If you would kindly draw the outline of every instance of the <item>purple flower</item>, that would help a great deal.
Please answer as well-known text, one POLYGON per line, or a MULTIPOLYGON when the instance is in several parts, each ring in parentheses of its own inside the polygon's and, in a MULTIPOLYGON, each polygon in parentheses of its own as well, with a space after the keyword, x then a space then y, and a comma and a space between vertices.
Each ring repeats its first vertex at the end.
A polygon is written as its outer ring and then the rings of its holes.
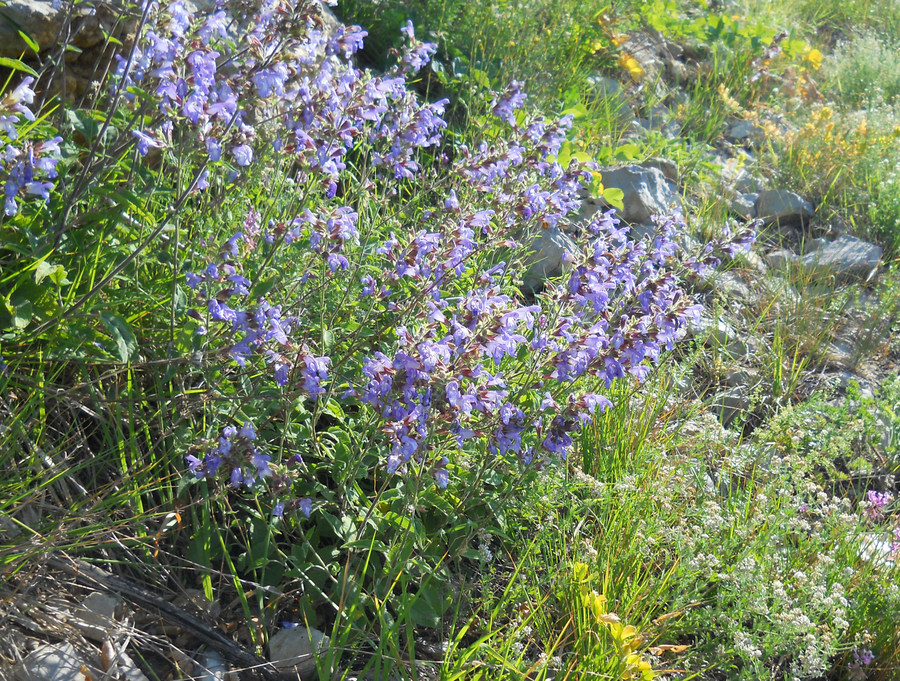
POLYGON ((215 162, 219 161, 221 157, 221 145, 217 139, 213 137, 210 137, 205 140, 205 145, 207 149, 207 153, 210 161, 215 162))
POLYGON ((320 383, 328 379, 328 369, 331 364, 330 358, 326 357, 317 357, 310 355, 305 355, 303 358, 304 365, 302 372, 304 383, 303 385, 304 389, 310 397, 317 397, 325 394, 325 390, 320 383))
POLYGON ((497 117, 515 127, 516 123, 514 113, 523 106, 527 96, 522 90, 522 83, 517 81, 512 81, 503 95, 495 99, 492 103, 492 113, 497 117))
POLYGON ((137 140, 137 149, 139 154, 143 156, 146 155, 151 147, 156 148, 161 148, 162 144, 142 131, 133 129, 132 134, 137 140))
POLYGON ((234 157, 235 161, 239 166, 244 167, 249 166, 253 160, 253 150, 246 144, 234 147, 231 151, 232 156, 234 157))

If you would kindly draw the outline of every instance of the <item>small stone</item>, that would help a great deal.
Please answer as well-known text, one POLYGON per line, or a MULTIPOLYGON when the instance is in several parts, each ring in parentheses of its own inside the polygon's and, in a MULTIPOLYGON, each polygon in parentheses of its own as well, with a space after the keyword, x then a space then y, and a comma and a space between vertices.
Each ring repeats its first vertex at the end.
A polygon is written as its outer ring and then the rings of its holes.
POLYGON ((831 384, 841 390, 845 391, 850 387, 851 383, 856 383, 858 387, 860 397, 865 400, 869 400, 874 399, 875 393, 877 386, 866 379, 848 371, 844 371, 837 374, 835 378, 830 381, 831 384))
POLYGON ((297 674, 303 679, 312 677, 316 672, 316 656, 321 654, 328 647, 329 637, 315 629, 307 629, 303 627, 281 629, 271 638, 269 644, 269 659, 280 671, 292 671, 297 674))
POLYGON ((19 681, 86 681, 90 678, 100 678, 100 673, 90 668, 85 660, 72 644, 65 642, 63 643, 44 645, 28 655, 17 667, 15 671, 15 678, 19 681))
POLYGON ((756 381, 758 374, 751 370, 743 368, 731 369, 726 373, 725 380, 726 385, 730 387, 751 387, 756 381))
POLYGON ((814 213, 813 206, 805 199, 792 191, 781 189, 775 190, 763 190, 758 196, 756 206, 756 216, 769 224, 790 225, 803 224, 807 223, 814 213))
POLYGON ((883 568, 889 571, 893 569, 895 565, 895 553, 892 548, 893 540, 893 536, 889 534, 865 533, 861 538, 858 554, 861 559, 883 568))
POLYGON ((124 681, 149 681, 148 677, 141 671, 130 656, 123 652, 118 654, 118 666, 119 678, 124 678, 124 681))
POLYGON ((850 236, 842 236, 815 251, 802 257, 802 263, 813 271, 819 274, 832 275, 839 281, 843 282, 858 281, 867 281, 879 268, 881 264, 882 251, 881 247, 850 236))
POLYGON ((723 272, 714 277, 713 284, 715 289, 721 296, 727 300, 737 300, 743 303, 752 305, 758 302, 758 296, 756 292, 751 290, 749 286, 737 275, 731 272, 723 272))
POLYGON ((748 193, 746 194, 739 194, 733 197, 729 202, 729 208, 734 213, 745 220, 752 220, 756 218, 756 203, 759 195, 755 193, 748 193))
POLYGON ((120 604, 119 599, 109 594, 101 592, 93 592, 84 598, 81 604, 72 609, 71 623, 86 637, 96 641, 102 641, 108 637, 111 629, 116 626, 115 613, 120 604))
POLYGON ((722 423, 726 426, 730 424, 734 419, 748 410, 750 406, 750 401, 743 386, 739 386, 731 388, 715 397, 712 404, 713 409, 717 412, 722 423))
POLYGON ((221 656, 217 651, 212 650, 205 653, 198 658, 196 676, 197 681, 225 681, 228 669, 226 664, 221 656))
POLYGON ((789 265, 799 262, 799 257, 788 249, 778 249, 769 253, 765 256, 765 260, 769 267, 776 269, 782 269, 789 265))
POLYGON ((740 256, 745 262, 759 274, 764 275, 768 272, 769 267, 763 258, 754 250, 750 250, 740 256))
POLYGON ((747 167, 756 163, 756 159, 751 155, 745 152, 741 152, 734 156, 723 160, 719 157, 717 161, 721 166, 720 172, 723 183, 727 188, 739 194, 758 193, 762 188, 762 182, 750 173, 747 167))
POLYGON ((765 141, 766 135, 765 130, 754 121, 742 121, 734 121, 727 129, 724 135, 727 140, 733 143, 745 145, 750 148, 759 148, 765 141))

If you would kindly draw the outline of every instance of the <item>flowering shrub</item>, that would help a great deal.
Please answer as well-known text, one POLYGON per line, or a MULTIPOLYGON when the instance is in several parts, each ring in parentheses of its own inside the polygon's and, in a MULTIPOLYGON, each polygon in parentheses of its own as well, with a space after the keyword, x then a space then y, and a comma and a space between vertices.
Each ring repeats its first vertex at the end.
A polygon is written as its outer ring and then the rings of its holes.
MULTIPOLYGON (((455 452, 481 453, 483 466, 516 462, 537 467, 570 451, 574 434, 610 405, 602 388, 629 375, 638 381, 685 332, 685 321, 698 311, 681 288, 680 274, 701 273, 716 260, 715 246, 730 253, 748 241, 747 232, 687 258, 673 241, 680 219, 661 220, 655 238, 632 241, 612 213, 597 214, 584 228, 591 239, 569 256, 566 275, 527 301, 520 284, 535 234, 556 229, 579 207, 578 191, 592 179, 589 170, 575 161, 565 169, 555 161, 572 119, 549 120, 524 108, 526 96, 516 81, 492 100, 485 115, 473 122, 472 145, 452 144, 443 138, 445 100, 421 102, 408 86, 436 49, 417 39, 411 22, 403 30, 407 46, 387 73, 377 75, 356 69, 352 58, 366 35, 358 26, 323 30, 316 3, 267 0, 252 17, 231 16, 225 8, 196 17, 179 1, 141 5, 139 39, 118 58, 107 93, 109 107, 128 111, 136 125, 118 138, 153 165, 151 152, 177 157, 189 173, 176 187, 176 207, 204 193, 222 196, 220 187, 251 171, 287 189, 234 209, 245 216, 242 227, 225 238, 205 237, 187 253, 190 265, 179 274, 193 296, 184 320, 199 339, 184 348, 216 363, 211 383, 229 382, 250 401, 270 384, 308 406, 308 441, 284 442, 271 454, 265 442, 271 431, 242 413, 221 414, 187 463, 197 478, 226 477, 233 488, 253 487, 268 479, 275 511, 298 507, 309 516, 311 499, 290 492, 318 438, 320 414, 340 409, 364 436, 353 446, 382 453, 381 467, 389 474, 429 473, 440 488, 448 485, 455 452)), ((60 138, 9 151, 7 188, 7 214, 16 212, 16 195, 49 193, 60 138)), ((32 120, 28 79, 3 101, 7 134, 14 139, 19 114, 32 120)), ((127 322, 103 318, 129 357, 127 322)), ((154 234, 160 234, 170 217, 163 217, 154 234)))
MULTIPOLYGON (((258 210, 273 216, 261 232, 256 211, 249 211, 245 227, 212 252, 202 268, 185 275, 200 304, 190 311, 206 341, 206 351, 230 357, 239 367, 267 364, 274 384, 317 402, 320 410, 334 400, 352 410, 372 446, 384 452, 383 464, 388 474, 427 470, 441 488, 447 486, 453 452, 467 447, 504 461, 538 464, 567 453, 578 430, 610 402, 586 382, 606 384, 629 375, 641 379, 664 351, 685 334, 685 319, 698 312, 681 289, 675 267, 677 220, 662 221, 656 239, 632 242, 611 213, 598 215, 586 227, 594 239, 572 256, 567 277, 551 283, 529 304, 518 285, 531 236, 541 229, 555 229, 578 205, 577 192, 591 177, 578 163, 564 169, 554 161, 571 121, 549 121, 523 110, 525 96, 517 82, 493 99, 476 147, 445 148, 429 154, 426 167, 416 150, 440 148, 444 101, 421 104, 406 89, 405 79, 426 63, 433 46, 416 42, 412 27, 407 25, 408 50, 385 77, 360 73, 347 58, 359 42, 332 51, 325 67, 263 90, 267 94, 280 91, 283 128, 276 128, 274 152, 296 160, 295 186, 307 199, 287 213, 266 205, 258 210), (345 204, 345 197, 380 191, 393 200, 405 192, 403 181, 415 176, 435 193, 385 206, 386 235, 361 227, 358 206, 345 204), (301 275, 290 298, 255 295, 254 286, 272 264, 286 257, 301 275), (323 345, 321 320, 304 308, 317 295, 336 302, 343 325, 331 326, 323 345)), ((221 444, 211 443, 206 458, 192 458, 191 469, 206 478, 220 471, 221 444)), ((281 62, 280 73, 301 73, 297 63, 281 62)), ((731 250, 748 239, 743 233, 720 247, 731 250)), ((709 265, 693 262, 696 271, 709 265)))

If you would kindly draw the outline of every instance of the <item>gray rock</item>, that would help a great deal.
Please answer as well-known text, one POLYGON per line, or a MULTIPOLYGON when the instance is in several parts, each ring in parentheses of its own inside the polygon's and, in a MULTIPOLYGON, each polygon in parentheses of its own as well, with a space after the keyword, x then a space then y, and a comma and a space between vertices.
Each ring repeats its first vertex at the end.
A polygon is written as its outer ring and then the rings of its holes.
POLYGON ((269 659, 281 672, 292 672, 304 679, 310 678, 316 674, 316 657, 321 654, 329 646, 329 637, 316 629, 308 629, 300 627, 279 630, 269 641, 269 659))
POLYGON ((119 673, 119 678, 125 681, 149 681, 148 677, 143 673, 128 654, 120 652, 117 658, 117 669, 119 673))
POLYGON ((889 571, 894 569, 896 562, 896 553, 893 549, 894 538, 892 534, 871 533, 864 533, 860 538, 860 545, 857 553, 860 558, 865 561, 889 571))
POLYGON ((109 637, 110 630, 116 626, 115 612, 120 605, 120 600, 114 596, 101 592, 94 592, 87 595, 80 605, 72 609, 71 623, 80 630, 83 635, 95 641, 102 641, 109 637))
POLYGON ((845 391, 850 387, 851 383, 855 382, 859 388, 860 397, 863 399, 874 399, 877 388, 876 384, 858 375, 848 371, 844 371, 837 374, 829 380, 830 385, 845 391))
MULTIPOLYGON (((52 2, 45 0, 8 0, 4 3, 0 25, 0 55, 7 57, 18 57, 23 54, 32 54, 31 49, 19 34, 19 30, 30 36, 42 50, 53 46, 68 12, 63 2, 56 8, 52 2)), ((80 48, 91 47, 81 42, 80 48)), ((76 14, 87 14, 83 9, 76 14)))
POLYGON ((523 278, 524 285, 531 291, 540 290, 546 279, 558 276, 562 274, 565 258, 578 248, 573 240, 557 227, 551 227, 540 231, 529 244, 530 253, 525 260, 526 272, 523 278))
POLYGON ((801 259, 802 263, 816 273, 826 275, 832 275, 840 282, 856 281, 866 281, 878 270, 881 264, 882 251, 881 247, 850 236, 842 236, 813 252, 807 254, 801 259))
POLYGON ((673 184, 677 184, 679 175, 677 163, 673 160, 661 157, 650 157, 640 165, 645 168, 655 168, 661 171, 666 179, 673 184))
POLYGON ((789 250, 785 249, 778 249, 765 255, 765 261, 770 268, 777 269, 781 269, 796 263, 801 259, 798 256, 789 250))
POLYGON ((809 253, 814 252, 823 248, 829 244, 828 240, 820 237, 820 238, 807 239, 803 243, 801 249, 801 254, 805 255, 809 253))
POLYGON ((727 188, 737 193, 758 193, 762 188, 762 182, 748 171, 748 166, 755 163, 756 159, 752 155, 745 153, 740 153, 732 157, 723 159, 720 155, 718 162, 721 168, 720 173, 723 182, 727 188))
POLYGON ((713 285, 716 291, 727 300, 737 300, 745 304, 753 305, 758 302, 758 294, 754 291, 735 273, 729 271, 720 273, 713 278, 713 285))
POLYGON ((759 148, 765 141, 766 136, 765 130, 754 121, 738 120, 731 123, 724 133, 725 138, 729 141, 733 143, 745 145, 754 149, 759 148))
POLYGON ((805 224, 814 214, 813 206, 801 196, 788 190, 778 189, 776 190, 763 190, 758 196, 756 206, 756 216, 769 224, 777 223, 783 225, 805 224))
POLYGON ((747 264, 760 274, 765 275, 768 271, 769 267, 765 261, 756 251, 751 249, 751 250, 740 255, 739 258, 743 259, 747 264))
POLYGON ((756 203, 759 195, 755 193, 748 193, 746 194, 736 194, 729 202, 729 207, 731 211, 747 221, 752 220, 756 218, 756 203))
POLYGON ((86 676, 82 670, 86 668, 93 678, 100 678, 100 673, 90 667, 85 659, 74 647, 70 642, 44 645, 31 653, 16 667, 14 674, 17 681, 85 681, 86 676))
POLYGON ((701 342, 707 347, 723 351, 732 358, 742 358, 747 356, 749 352, 748 346, 739 336, 737 332, 729 323, 722 319, 713 319, 704 314, 700 317, 699 321, 689 321, 687 327, 689 337, 694 338, 701 342))
POLYGON ((725 382, 728 387, 751 387, 756 384, 758 377, 758 373, 752 370, 743 368, 736 368, 727 372, 725 376, 725 382))
POLYGON ((602 179, 604 186, 621 189, 624 194, 623 202, 624 208, 617 213, 619 217, 629 223, 651 223, 651 215, 663 215, 668 213, 679 204, 678 195, 673 184, 669 182, 660 170, 652 167, 648 168, 633 165, 623 167, 602 169, 602 179))
POLYGON ((739 416, 747 412, 751 406, 751 402, 744 387, 738 386, 729 389, 715 396, 712 402, 712 407, 716 412, 720 419, 723 425, 727 426, 739 416))
POLYGON ((221 655, 217 651, 211 650, 205 653, 198 658, 197 663, 198 670, 196 676, 197 681, 225 681, 228 670, 227 666, 221 655))

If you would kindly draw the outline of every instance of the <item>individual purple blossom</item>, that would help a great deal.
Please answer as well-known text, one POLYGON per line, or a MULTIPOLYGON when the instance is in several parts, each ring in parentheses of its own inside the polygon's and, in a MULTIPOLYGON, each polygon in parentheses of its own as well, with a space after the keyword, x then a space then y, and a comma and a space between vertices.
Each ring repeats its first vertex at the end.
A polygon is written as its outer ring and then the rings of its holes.
POLYGON ((502 95, 497 97, 492 103, 491 108, 493 115, 499 118, 512 126, 516 126, 515 113, 517 110, 521 109, 525 102, 527 96, 522 89, 522 82, 513 80, 502 95))
POLYGON ((138 152, 141 156, 145 156, 149 151, 150 148, 161 148, 163 145, 159 141, 140 130, 133 130, 132 134, 137 140, 137 148, 138 152))
POLYGON ((253 160, 253 151, 247 144, 235 146, 231 151, 231 153, 238 165, 244 167, 249 166, 253 160))
POLYGON ((322 381, 328 380, 328 369, 331 364, 331 359, 325 356, 317 357, 310 355, 304 355, 302 359, 304 366, 302 370, 303 380, 303 388, 309 396, 314 398, 325 394, 325 390, 322 386, 322 381))

